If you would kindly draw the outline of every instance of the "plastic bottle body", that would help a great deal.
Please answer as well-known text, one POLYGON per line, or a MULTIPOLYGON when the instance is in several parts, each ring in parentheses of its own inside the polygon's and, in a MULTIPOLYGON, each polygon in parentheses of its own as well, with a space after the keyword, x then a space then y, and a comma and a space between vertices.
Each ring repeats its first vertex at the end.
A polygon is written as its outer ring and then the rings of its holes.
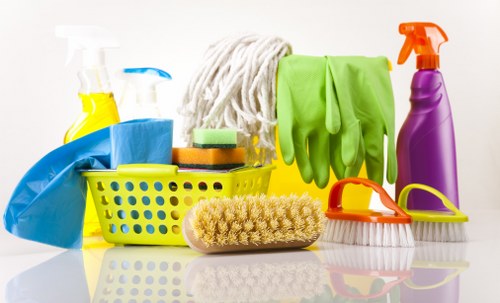
MULTIPOLYGON (((398 171, 398 178, 396 184, 396 196, 398 197, 401 190, 410 183, 421 183, 436 188, 449 198, 454 205, 459 207, 455 141, 452 114, 443 78, 439 70, 420 70, 414 74, 411 86, 411 110, 399 133, 397 145, 398 171)), ((408 209, 447 211, 439 199, 424 191, 412 191, 408 198, 408 209)))
POLYGON ((111 90, 106 70, 103 66, 98 68, 90 68, 82 70, 78 75, 81 81, 81 86, 79 94, 83 107, 82 112, 74 123, 67 132, 63 141, 67 143, 77 139, 90 133, 119 122, 120 120, 115 100, 111 90))

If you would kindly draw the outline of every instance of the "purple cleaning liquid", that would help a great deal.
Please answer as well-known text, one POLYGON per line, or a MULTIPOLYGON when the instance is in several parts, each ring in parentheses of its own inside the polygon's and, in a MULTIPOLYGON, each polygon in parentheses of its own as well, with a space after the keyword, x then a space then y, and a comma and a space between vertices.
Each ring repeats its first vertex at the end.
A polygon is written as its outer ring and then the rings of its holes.
MULTIPOLYGON (((458 208, 459 204, 455 143, 453 123, 451 110, 442 74, 437 70, 419 70, 414 75, 411 86, 411 109, 399 133, 397 143, 398 177, 396 184, 396 197, 398 197, 402 189, 410 183, 421 183, 432 187, 440 191, 458 208)), ((420 190, 412 190, 408 196, 408 209, 447 211, 440 200, 431 194, 420 190)))

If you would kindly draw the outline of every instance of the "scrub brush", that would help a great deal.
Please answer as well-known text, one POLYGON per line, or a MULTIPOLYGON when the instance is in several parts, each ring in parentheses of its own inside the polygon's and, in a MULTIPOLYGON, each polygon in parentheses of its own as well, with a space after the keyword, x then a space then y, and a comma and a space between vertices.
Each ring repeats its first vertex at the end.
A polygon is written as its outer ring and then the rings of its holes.
POLYGON ((200 201, 187 214, 183 222, 183 237, 191 248, 203 253, 213 253, 286 248, 304 248, 314 243, 324 229, 325 218, 321 210, 321 201, 315 200, 306 194, 299 197, 295 195, 285 196, 273 196, 269 197, 262 195, 248 195, 231 197, 215 198, 200 201))
POLYGON ((366 179, 358 178, 346 178, 334 184, 330 192, 329 201, 329 205, 325 216, 329 219, 324 233, 319 241, 370 246, 397 247, 414 247, 414 239, 410 227, 411 217, 407 214, 396 204, 382 187, 375 182, 366 179), (342 207, 342 196, 344 187, 349 184, 360 184, 371 188, 380 195, 381 202, 389 211, 376 211, 368 209, 362 209, 344 210, 342 207))
POLYGON ((413 218, 412 229, 415 240, 420 241, 443 242, 463 242, 467 241, 467 236, 464 223, 468 221, 468 217, 463 213, 442 193, 436 189, 423 184, 414 183, 408 185, 401 191, 398 202, 399 206, 413 218), (407 201, 409 194, 412 189, 419 189, 431 193, 440 199, 449 212, 433 210, 411 210, 407 209, 407 201))

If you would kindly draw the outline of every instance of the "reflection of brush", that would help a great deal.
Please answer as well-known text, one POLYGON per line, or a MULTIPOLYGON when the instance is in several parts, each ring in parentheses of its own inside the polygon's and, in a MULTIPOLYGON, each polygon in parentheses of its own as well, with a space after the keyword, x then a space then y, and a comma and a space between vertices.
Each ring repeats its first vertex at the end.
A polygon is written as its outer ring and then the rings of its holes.
POLYGON ((311 302, 332 302, 327 299, 320 301, 326 296, 332 299, 325 287, 328 283, 326 273, 323 266, 315 255, 311 251, 304 250, 302 251, 293 251, 277 254, 273 253, 257 254, 234 254, 221 256, 215 255, 202 256, 189 264, 184 279, 186 283, 188 295, 192 296, 194 301, 199 302, 291 302, 299 302, 299 298, 306 299, 312 299, 311 302))
POLYGON ((329 198, 329 205, 326 215, 329 219, 327 225, 326 230, 320 240, 327 242, 334 242, 348 244, 353 244, 367 246, 402 247, 414 247, 414 241, 410 227, 411 217, 404 212, 390 197, 387 193, 381 186, 374 182, 366 179, 356 178, 347 178, 335 183, 331 190, 329 198), (369 209, 365 210, 344 210, 342 207, 342 196, 344 188, 348 184, 360 184, 371 188, 380 195, 380 199, 383 205, 390 210, 388 212, 377 212, 369 209))
POLYGON ((400 194, 398 203, 401 208, 411 216, 413 220, 412 225, 412 229, 415 240, 420 241, 443 242, 463 242, 467 241, 467 237, 464 223, 468 221, 468 217, 464 214, 443 194, 439 191, 429 186, 422 184, 410 184, 403 189, 400 194), (430 193, 438 197, 449 211, 425 210, 411 210, 407 209, 407 201, 409 194, 412 189, 419 189, 430 193))
POLYGON ((300 197, 293 195, 289 196, 269 197, 263 195, 246 196, 227 198, 217 198, 201 201, 190 210, 183 221, 183 233, 186 241, 190 247, 200 252, 207 253, 286 248, 302 248, 311 245, 318 237, 323 230, 325 218, 321 210, 321 202, 306 195, 300 197))
POLYGON ((391 302, 394 302, 396 294, 399 290, 399 285, 411 276, 411 272, 410 268, 412 263, 414 248, 373 247, 367 246, 354 246, 326 243, 320 243, 321 251, 325 254, 326 258, 327 268, 330 273, 332 287, 340 297, 358 300, 365 299, 365 300, 391 296, 391 302))
POLYGON ((469 263, 465 260, 466 256, 466 243, 428 243, 420 242, 416 248, 414 261, 412 265, 412 273, 411 278, 405 281, 402 287, 401 297, 403 302, 459 302, 459 292, 460 286, 459 279, 459 275, 469 267, 469 263))

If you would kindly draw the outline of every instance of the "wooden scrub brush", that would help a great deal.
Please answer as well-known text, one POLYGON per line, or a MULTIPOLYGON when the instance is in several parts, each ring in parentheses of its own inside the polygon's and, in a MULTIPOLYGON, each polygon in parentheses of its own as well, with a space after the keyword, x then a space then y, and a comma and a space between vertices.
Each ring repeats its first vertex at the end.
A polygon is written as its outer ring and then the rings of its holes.
POLYGON ((274 196, 268 197, 263 194, 218 198, 213 198, 201 201, 190 210, 183 221, 183 234, 186 241, 191 248, 203 253, 214 253, 287 248, 304 248, 314 243, 324 229, 325 218, 321 208, 321 201, 316 200, 305 194, 299 197, 295 195, 285 196, 274 196))

